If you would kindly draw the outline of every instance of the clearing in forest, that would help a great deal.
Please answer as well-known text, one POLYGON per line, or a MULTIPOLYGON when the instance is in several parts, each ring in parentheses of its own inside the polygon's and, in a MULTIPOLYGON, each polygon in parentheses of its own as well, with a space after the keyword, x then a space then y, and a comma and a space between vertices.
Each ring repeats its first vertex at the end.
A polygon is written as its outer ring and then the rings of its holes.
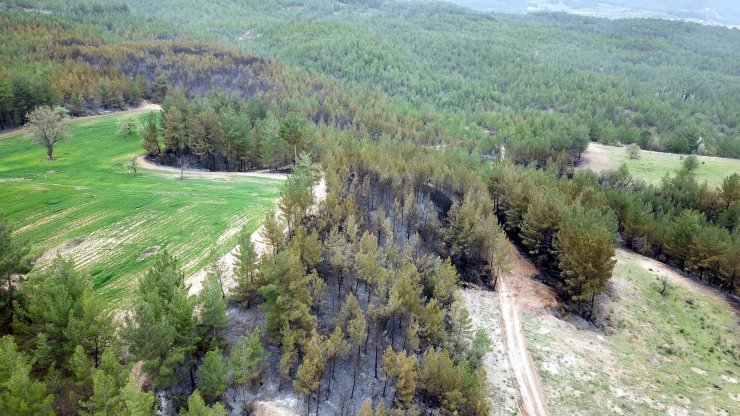
MULTIPOLYGON (((681 168, 684 158, 688 155, 641 150, 639 159, 633 160, 629 159, 625 147, 611 146, 598 143, 590 143, 587 149, 581 154, 582 161, 578 168, 580 170, 590 169, 597 172, 616 169, 626 162, 630 174, 634 177, 645 181, 651 184, 659 184, 667 172, 672 175, 681 168)), ((700 164, 695 173, 697 181, 702 184, 705 180, 711 188, 721 185, 724 178, 734 173, 740 173, 740 160, 735 159, 705 156, 698 156, 700 164)))
POLYGON ((737 330, 738 315, 735 304, 711 290, 700 290, 692 284, 685 284, 675 279, 686 279, 663 267, 657 267, 648 259, 641 262, 636 254, 619 250, 609 295, 603 296, 601 313, 612 323, 605 334, 584 323, 563 321, 550 314, 543 316, 524 316, 531 351, 545 386, 549 410, 552 415, 587 415, 626 414, 655 415, 736 414, 740 404, 740 366, 738 359, 740 340, 737 330))
POLYGON ((9 219, 19 237, 28 239, 41 269, 58 253, 74 258, 79 268, 91 275, 94 289, 107 299, 117 304, 124 304, 129 301, 138 276, 145 272, 157 252, 165 248, 178 257, 186 275, 192 275, 207 265, 211 248, 220 257, 235 246, 237 226, 255 231, 268 210, 274 207, 282 181, 268 178, 238 175, 209 178, 191 175, 180 181, 173 174, 139 167, 135 176, 129 173, 127 162, 143 153, 136 133, 124 138, 117 133, 117 122, 122 116, 107 117, 74 121, 71 125, 72 139, 55 145, 55 161, 45 161, 45 150, 25 139, 22 131, 0 140, 0 214, 9 219))

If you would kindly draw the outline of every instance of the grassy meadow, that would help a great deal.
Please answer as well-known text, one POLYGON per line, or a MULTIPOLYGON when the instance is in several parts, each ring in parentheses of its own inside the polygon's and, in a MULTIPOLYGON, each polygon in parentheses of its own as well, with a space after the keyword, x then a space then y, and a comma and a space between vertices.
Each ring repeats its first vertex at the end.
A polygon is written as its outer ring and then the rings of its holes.
POLYGON ((619 261, 612 279, 614 296, 604 306, 614 325, 613 333, 609 335, 572 325, 550 316, 546 318, 529 316, 525 321, 530 348, 546 389, 549 409, 553 415, 601 415, 605 414, 676 415, 736 415, 740 398, 740 362, 737 329, 738 317, 732 306, 723 299, 701 293, 691 292, 684 287, 669 283, 665 294, 661 294, 662 281, 651 272, 632 261, 619 261))
POLYGON ((136 175, 130 174, 126 165, 128 160, 143 153, 136 134, 124 138, 117 133, 118 116, 74 121, 71 126, 72 139, 55 145, 55 161, 46 160, 44 148, 29 142, 22 133, 0 138, 0 213, 10 221, 17 237, 28 239, 41 270, 57 253, 73 258, 80 269, 90 275, 95 290, 113 303, 124 304, 129 300, 137 278, 147 269, 153 258, 150 254, 165 248, 178 257, 187 276, 207 265, 211 248, 218 254, 224 253, 235 245, 236 233, 243 225, 252 231, 257 229, 267 211, 274 206, 281 184, 278 180, 247 177, 230 177, 219 180, 192 178, 178 180, 171 174, 139 168, 136 175))
MULTIPOLYGON (((681 168, 685 155, 670 153, 641 150, 639 160, 630 160, 624 147, 610 146, 592 142, 582 156, 584 162, 579 168, 585 169, 589 168, 595 171, 599 171, 618 168, 621 164, 626 163, 632 176, 653 184, 659 184, 666 173, 673 174, 681 168)), ((736 159, 702 156, 698 156, 700 164, 696 172, 696 177, 699 182, 706 181, 711 188, 722 184, 723 179, 733 173, 740 173, 740 160, 736 159)))

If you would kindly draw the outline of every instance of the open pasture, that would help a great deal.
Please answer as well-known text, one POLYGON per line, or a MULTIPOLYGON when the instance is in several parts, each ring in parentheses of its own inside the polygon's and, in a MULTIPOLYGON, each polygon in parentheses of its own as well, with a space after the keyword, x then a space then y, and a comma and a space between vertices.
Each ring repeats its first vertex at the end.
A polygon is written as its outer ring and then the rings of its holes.
POLYGON ((29 240, 34 255, 39 256, 36 269, 41 270, 57 253, 74 258, 78 267, 90 275, 95 290, 111 302, 124 305, 129 300, 137 278, 146 270, 158 250, 167 249, 178 257, 186 275, 193 274, 208 264, 212 248, 215 255, 222 255, 235 245, 237 232, 245 226, 251 231, 256 230, 267 211, 273 207, 282 181, 266 178, 235 176, 219 176, 217 180, 189 177, 180 181, 170 174, 138 167, 136 175, 129 172, 128 161, 143 153, 136 133, 124 138, 116 132, 119 116, 75 121, 71 125, 72 139, 55 145, 55 160, 47 162, 44 148, 28 141, 22 132, 0 139, 0 214, 8 219, 15 229, 15 235, 29 240))
MULTIPOLYGON (((626 163, 630 173, 634 177, 652 184, 660 184, 662 178, 668 173, 672 175, 681 168, 685 155, 670 153, 641 150, 639 159, 633 160, 629 159, 625 147, 612 146, 595 143, 590 143, 588 149, 582 153, 582 162, 578 169, 591 169, 597 172, 619 168, 622 164, 626 163)), ((735 173, 740 173, 740 160, 726 158, 703 156, 698 156, 699 166, 696 172, 696 178, 699 183, 706 181, 711 188, 721 185, 725 177, 735 173)))

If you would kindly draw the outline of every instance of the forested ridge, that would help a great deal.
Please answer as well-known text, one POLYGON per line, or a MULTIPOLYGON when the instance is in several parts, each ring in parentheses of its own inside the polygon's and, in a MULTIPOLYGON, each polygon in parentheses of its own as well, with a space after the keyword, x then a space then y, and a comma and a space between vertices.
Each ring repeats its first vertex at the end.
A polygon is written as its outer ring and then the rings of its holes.
MULTIPOLYGON (((717 189, 696 181, 697 153, 740 158, 739 31, 657 20, 610 21, 557 14, 514 16, 479 13, 444 3, 316 0, 264 2, 109 2, 11 0, 0 4, 0 128, 29 125, 29 134, 47 147, 51 164, 53 144, 37 124, 44 114, 59 118, 126 109, 147 100, 161 104, 161 110, 120 120, 119 139, 138 138, 149 161, 180 168, 180 180, 189 167, 214 171, 289 170, 276 210, 265 217, 257 246, 245 227, 239 233, 231 271, 214 258, 198 294, 191 293, 178 258, 165 249, 156 254, 149 270, 130 285, 133 301, 122 310, 112 310, 96 292, 90 278, 62 255, 40 268, 18 226, 0 218, 1 338, 0 343, 0 414, 156 414, 157 408, 185 415, 216 415, 251 411, 252 400, 296 396, 302 412, 372 415, 489 414, 491 404, 484 360, 494 341, 482 330, 475 332, 458 288, 465 286, 495 291, 509 266, 512 241, 535 265, 563 302, 562 313, 580 316, 596 332, 611 324, 601 301, 614 295, 611 280, 619 245, 668 263, 733 295, 740 289, 740 172, 731 172, 717 189), (652 186, 632 177, 626 167, 600 173, 574 170, 590 141, 638 144, 641 148, 684 153, 682 168, 652 186), (314 195, 321 182, 328 190, 322 201, 314 195), (235 287, 224 290, 228 274, 235 287)), ((135 178, 138 161, 135 157, 125 165, 135 178)), ((69 136, 61 125, 56 141, 69 136)))
MULTIPOLYGON (((493 138, 474 134, 482 152, 491 152, 491 143, 508 140, 520 117, 533 117, 530 112, 548 113, 585 132, 587 138, 605 142, 638 143, 642 148, 687 153, 697 151, 737 158, 738 73, 731 63, 738 52, 738 31, 656 20, 631 20, 611 21, 557 14, 522 17, 483 14, 444 4, 352 2, 347 4, 321 0, 297 3, 228 3, 196 6, 205 16, 189 13, 196 5, 143 2, 91 7, 76 3, 44 1, 19 3, 28 7, 48 7, 52 14, 88 22, 107 37, 174 38, 171 27, 186 27, 186 36, 222 43, 334 77, 352 90, 371 90, 388 94, 404 113, 415 112, 425 115, 442 110, 446 130, 460 130, 455 124, 478 125, 493 133, 493 138), (107 24, 112 15, 125 22, 148 21, 150 25, 131 23, 131 29, 107 24)), ((556 127, 551 134, 563 135, 556 127)))
POLYGON ((209 34, 217 26, 226 42, 324 73, 346 82, 348 86, 377 89, 417 108, 432 105, 436 109, 467 114, 471 121, 495 131, 502 127, 494 121, 530 108, 563 115, 570 123, 586 127, 592 140, 627 143, 638 142, 644 149, 652 136, 660 139, 650 147, 683 153, 695 152, 699 135, 710 153, 737 158, 738 73, 731 57, 738 55, 738 31, 656 20, 631 20, 611 21, 558 14, 518 17, 477 13, 441 3, 392 2, 382 5, 372 2, 339 3, 327 1, 246 6, 227 3, 211 10, 212 19, 197 19, 163 3, 140 2, 133 8, 159 14, 175 22, 192 24, 196 33, 209 34))

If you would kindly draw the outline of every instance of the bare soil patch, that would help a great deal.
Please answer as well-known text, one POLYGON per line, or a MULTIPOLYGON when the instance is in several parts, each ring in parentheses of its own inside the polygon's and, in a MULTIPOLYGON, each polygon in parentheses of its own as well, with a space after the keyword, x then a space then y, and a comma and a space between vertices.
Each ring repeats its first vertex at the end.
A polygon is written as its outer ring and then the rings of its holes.
POLYGON ((252 415, 257 416, 298 416, 299 414, 292 409, 275 402, 269 401, 258 401, 253 404, 252 409, 252 415))
POLYGON ((508 258, 510 270, 504 277, 506 281, 506 288, 519 307, 524 311, 540 315, 561 305, 560 301, 554 290, 548 286, 534 279, 539 273, 538 269, 527 259, 521 254, 517 248, 511 245, 508 258))
POLYGON ((138 261, 142 261, 149 257, 155 255, 160 251, 161 247, 162 246, 152 246, 154 247, 149 247, 140 253, 138 257, 137 258, 138 261))
POLYGON ((577 170, 585 170, 590 169, 596 172, 615 169, 619 167, 617 162, 612 158, 606 146, 596 143, 589 143, 587 149, 581 153, 581 163, 577 166, 577 170))

